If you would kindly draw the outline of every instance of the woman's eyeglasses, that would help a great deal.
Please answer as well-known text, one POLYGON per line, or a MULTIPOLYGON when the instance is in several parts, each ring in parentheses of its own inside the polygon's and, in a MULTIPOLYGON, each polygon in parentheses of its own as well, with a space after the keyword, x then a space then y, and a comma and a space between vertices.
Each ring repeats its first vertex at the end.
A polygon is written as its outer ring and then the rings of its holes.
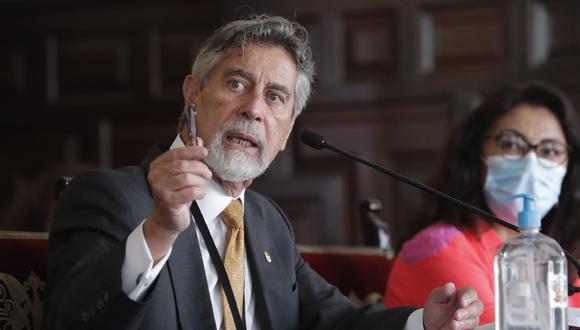
POLYGON ((568 145, 554 140, 544 140, 535 145, 531 144, 522 134, 514 130, 506 130, 494 135, 486 136, 486 139, 493 139, 500 154, 504 159, 513 161, 521 159, 527 155, 529 151, 533 149, 535 151, 541 165, 547 168, 555 167, 564 164, 568 160, 571 149, 568 145))

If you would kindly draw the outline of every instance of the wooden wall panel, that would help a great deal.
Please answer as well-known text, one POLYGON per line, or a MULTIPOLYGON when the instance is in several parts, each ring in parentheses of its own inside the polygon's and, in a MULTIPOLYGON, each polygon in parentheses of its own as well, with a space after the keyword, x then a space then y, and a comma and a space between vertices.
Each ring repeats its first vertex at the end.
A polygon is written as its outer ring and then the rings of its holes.
POLYGON ((110 135, 111 167, 117 167, 133 165, 141 163, 152 146, 157 143, 169 145, 172 143, 176 136, 177 117, 154 120, 148 120, 144 118, 138 119, 133 122, 116 123, 112 123, 110 135))
MULTIPOLYGON (((431 180, 437 168, 439 160, 449 135, 451 122, 450 100, 443 97, 427 102, 410 102, 393 106, 356 107, 334 111, 317 111, 313 109, 300 117, 297 123, 295 133, 296 137, 304 129, 315 131, 326 137, 329 143, 390 169, 424 182, 431 180)), ((348 192, 341 200, 349 216, 345 218, 342 226, 350 228, 350 235, 344 243, 353 244, 361 244, 361 231, 359 223, 358 204, 363 200, 369 198, 378 198, 384 205, 383 218, 389 222, 395 235, 399 236, 407 230, 406 225, 414 214, 408 210, 418 210, 421 205, 419 192, 413 188, 357 163, 325 149, 318 151, 302 144, 295 145, 297 164, 296 175, 287 179, 288 184, 313 173, 322 177, 335 173, 337 168, 342 168, 343 182, 348 192)), ((328 185, 316 190, 304 190, 304 194, 320 193, 318 200, 326 193, 333 191, 333 187, 328 185)), ((284 190, 278 189, 270 191, 283 200, 284 190)), ((323 218, 317 222, 329 221, 323 218)), ((323 181, 316 185, 325 185, 323 181)))
POLYGON ((491 72, 497 74, 503 70, 507 60, 507 27, 506 4, 501 2, 497 4, 473 5, 466 5, 465 3, 436 6, 427 6, 423 9, 432 22, 433 30, 432 34, 434 49, 435 74, 442 75, 460 76, 487 75, 491 72))
POLYGON ((0 36, 0 95, 5 105, 16 101, 24 97, 30 102, 39 103, 43 102, 42 97, 44 94, 43 84, 44 70, 44 49, 33 37, 25 34, 21 39, 18 34, 7 33, 9 35, 0 36))
POLYGON ((0 53, 0 95, 6 96, 8 97, 18 95, 22 95, 29 86, 30 82, 28 78, 28 74, 30 69, 28 65, 29 63, 26 50, 20 45, 4 43, 1 48, 7 50, 0 53))
POLYGON ((270 180, 266 177, 256 182, 252 189, 265 193, 276 201, 286 213, 295 231, 296 241, 300 244, 353 244, 352 225, 352 210, 349 202, 350 198, 348 192, 349 186, 347 181, 348 174, 338 166, 325 167, 310 171, 303 175, 299 174, 287 179, 278 179, 270 180))
POLYGON ((578 80, 570 76, 570 72, 572 72, 580 70, 580 25, 580 3, 576 1, 570 1, 559 0, 555 1, 540 1, 535 4, 536 10, 544 15, 537 17, 531 22, 532 30, 536 34, 531 37, 540 40, 546 39, 541 45, 544 49, 540 50, 545 53, 540 63, 534 68, 543 77, 550 80, 564 80, 566 84, 578 84, 578 80))
POLYGON ((577 57, 580 53, 580 4, 576 1, 547 1, 543 2, 547 9, 550 16, 551 38, 551 55, 554 57, 577 57))
POLYGON ((396 18, 394 12, 374 12, 359 13, 355 12, 344 14, 346 58, 345 69, 348 80, 356 80, 368 78, 382 79, 393 78, 397 71, 397 60, 395 47, 397 43, 396 22, 396 18))
POLYGON ((172 29, 160 31, 151 31, 149 36, 151 60, 150 58, 151 76, 150 89, 152 97, 159 98, 174 99, 182 96, 181 89, 182 83, 184 78, 187 73, 191 72, 193 61, 202 43, 209 32, 208 31, 194 30, 184 27, 180 29, 173 27, 172 29))
POLYGON ((131 78, 135 75, 132 71, 130 60, 136 56, 129 41, 130 37, 117 32, 114 36, 90 35, 84 35, 77 38, 58 38, 50 37, 46 40, 49 54, 48 81, 54 82, 48 97, 50 103, 60 102, 81 104, 89 99, 106 99, 111 103, 117 98, 129 98, 133 96, 130 84, 131 78))

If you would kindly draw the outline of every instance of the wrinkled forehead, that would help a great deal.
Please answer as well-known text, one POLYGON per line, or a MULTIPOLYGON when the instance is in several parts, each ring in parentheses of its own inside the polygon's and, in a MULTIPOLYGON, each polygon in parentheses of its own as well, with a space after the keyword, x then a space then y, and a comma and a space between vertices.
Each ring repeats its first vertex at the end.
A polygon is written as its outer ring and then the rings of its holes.
POLYGON ((221 71, 236 71, 240 72, 244 71, 250 75, 263 75, 268 77, 272 82, 290 84, 295 84, 298 73, 298 67, 287 50, 282 47, 268 44, 257 43, 248 44, 244 47, 238 46, 234 46, 228 49, 216 66, 221 71))
POLYGON ((220 62, 226 58, 232 55, 236 55, 240 57, 245 56, 247 50, 251 48, 258 47, 268 50, 280 50, 286 53, 290 59, 292 59, 293 63, 298 67, 298 64, 296 59, 291 51, 282 45, 271 42, 259 41, 246 41, 244 42, 238 42, 231 45, 223 50, 222 58, 220 62))

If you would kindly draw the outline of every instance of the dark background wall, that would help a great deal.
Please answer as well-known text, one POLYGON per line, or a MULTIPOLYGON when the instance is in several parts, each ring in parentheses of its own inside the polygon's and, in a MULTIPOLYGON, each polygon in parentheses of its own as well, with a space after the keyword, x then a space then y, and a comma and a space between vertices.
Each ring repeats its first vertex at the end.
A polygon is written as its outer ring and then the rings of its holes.
POLYGON ((177 117, 182 108, 181 84, 202 41, 221 23, 253 12, 277 14, 295 18, 309 29, 318 72, 313 100, 296 123, 296 129, 286 151, 279 156, 266 176, 256 181, 255 188, 272 196, 290 216, 299 243, 356 245, 362 242, 357 205, 361 200, 373 197, 384 203, 383 218, 389 222, 396 240, 406 229, 406 224, 421 204, 420 192, 327 152, 316 152, 298 143, 298 133, 304 128, 314 129, 329 137, 332 142, 364 157, 427 183, 433 177, 451 131, 488 92, 507 83, 538 79, 559 85, 580 107, 580 2, 573 0, 512 0, 508 1, 462 0, 372 0, 214 1, 76 1, 0 2, 0 137, 4 151, 0 164, 0 230, 46 230, 54 197, 54 179, 61 175, 75 175, 88 168, 108 168, 138 163, 154 141, 170 141, 174 136, 177 117))

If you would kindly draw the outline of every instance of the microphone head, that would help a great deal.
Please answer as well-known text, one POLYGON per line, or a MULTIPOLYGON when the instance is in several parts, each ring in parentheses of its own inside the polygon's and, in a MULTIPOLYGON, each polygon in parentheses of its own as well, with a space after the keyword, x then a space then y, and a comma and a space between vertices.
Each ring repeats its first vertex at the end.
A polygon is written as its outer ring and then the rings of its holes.
POLYGON ((303 130, 301 134, 301 141, 305 144, 315 149, 321 150, 324 146, 326 142, 326 138, 322 136, 317 133, 307 130, 303 130))

